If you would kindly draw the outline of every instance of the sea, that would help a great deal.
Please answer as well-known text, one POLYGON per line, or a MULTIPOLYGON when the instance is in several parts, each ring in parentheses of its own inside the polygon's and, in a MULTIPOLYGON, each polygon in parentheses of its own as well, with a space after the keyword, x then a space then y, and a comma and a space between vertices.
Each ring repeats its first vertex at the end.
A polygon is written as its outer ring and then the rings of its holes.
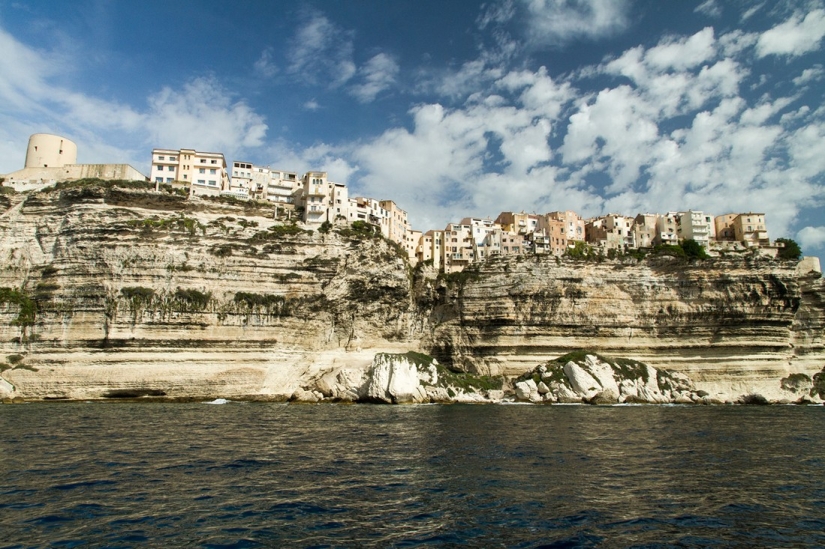
POLYGON ((520 548, 637 547, 824 547, 825 539, 825 409, 821 406, 743 406, 305 405, 219 401, 215 403, 36 403, 0 406, 0 547, 193 547, 216 548, 279 547, 511 547, 520 548))

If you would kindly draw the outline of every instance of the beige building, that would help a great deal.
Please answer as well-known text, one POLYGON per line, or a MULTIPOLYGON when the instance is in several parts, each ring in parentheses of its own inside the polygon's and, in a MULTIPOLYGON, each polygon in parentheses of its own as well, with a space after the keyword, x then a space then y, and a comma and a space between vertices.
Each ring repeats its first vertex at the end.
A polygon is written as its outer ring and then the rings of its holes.
POLYGON ((658 234, 657 226, 659 214, 644 214, 640 213, 635 217, 632 229, 637 248, 651 248, 656 245, 658 234))
POLYGON ((452 223, 447 225, 444 231, 444 239, 442 265, 445 273, 457 272, 462 270, 476 259, 475 253, 476 248, 471 225, 454 224, 452 223))
POLYGON ((152 165, 150 175, 150 181, 157 183, 172 183, 178 180, 189 185, 191 196, 219 196, 221 192, 230 190, 230 184, 225 157, 221 153, 199 152, 193 149, 152 149, 152 165))
POLYGON ((498 225, 505 231, 526 235, 539 229, 540 221, 540 216, 533 214, 527 214, 523 212, 518 213, 510 212, 501 212, 494 222, 498 225))
POLYGON ((51 134, 33 134, 29 139, 24 168, 47 168, 52 167, 56 168, 65 166, 77 164, 77 145, 72 141, 63 137, 51 134))
POLYGON ((544 217, 548 223, 552 220, 561 223, 564 228, 565 232, 564 238, 568 241, 585 241, 585 221, 575 212, 571 210, 563 211, 549 212, 544 217))
POLYGON ((619 250, 636 248, 635 237, 632 229, 634 221, 632 218, 616 214, 609 214, 588 221, 585 225, 585 232, 587 242, 606 250, 614 249, 619 250))
POLYGON ((384 236, 390 240, 404 246, 407 240, 408 233, 411 229, 408 220, 406 211, 400 208, 391 200, 381 200, 378 205, 383 209, 383 214, 386 220, 386 232, 382 229, 384 236))
POLYGON ((434 230, 430 230, 422 234, 417 251, 417 257, 418 261, 423 262, 431 260, 434 268, 441 270, 443 262, 443 253, 444 231, 434 230))
POLYGON ((764 213, 756 213, 751 212, 737 214, 733 213, 714 217, 714 223, 716 234, 716 239, 721 242, 725 241, 742 243, 747 246, 769 246, 770 242, 766 225, 766 217, 764 213))
POLYGON ((678 244, 678 220, 676 212, 671 212, 662 215, 658 215, 656 227, 657 227, 657 237, 654 241, 654 245, 673 245, 678 244))

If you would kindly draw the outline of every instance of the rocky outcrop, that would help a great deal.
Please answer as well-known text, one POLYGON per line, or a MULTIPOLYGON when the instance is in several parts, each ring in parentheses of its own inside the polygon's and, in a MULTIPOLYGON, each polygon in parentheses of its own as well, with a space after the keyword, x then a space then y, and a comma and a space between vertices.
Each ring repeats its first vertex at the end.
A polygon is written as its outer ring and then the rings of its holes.
MULTIPOLYGON (((660 371, 681 372, 712 399, 731 401, 756 393, 771 401, 797 401, 806 389, 805 375, 814 389, 825 362, 825 284, 814 262, 783 262, 750 253, 697 262, 665 257, 594 262, 544 256, 490 259, 473 270, 444 277, 425 267, 413 270, 388 241, 340 226, 327 233, 279 217, 269 205, 200 199, 155 192, 143 184, 79 182, 27 194, 4 194, 0 210, 0 399, 83 399, 138 395, 154 398, 232 398, 321 401, 407 401, 499 398, 487 381, 516 376, 579 348, 641 361, 660 371), (376 365, 376 356, 402 354, 414 349, 436 357, 439 378, 454 376, 450 385, 429 390, 419 367, 376 365), (373 389, 362 393, 369 378, 373 389)), ((569 370, 579 389, 540 379, 518 389, 529 400, 567 402, 637 395, 647 402, 656 395, 653 386, 616 379, 602 366, 577 364, 569 370)))
POLYGON ((367 370, 337 369, 326 373, 318 379, 297 390, 292 399, 303 402, 332 401, 402 404, 449 402, 498 402, 504 397, 503 379, 449 371, 431 357, 415 352, 401 354, 378 353, 367 370), (318 398, 308 397, 310 393, 318 398))
POLYGON ((704 392, 696 390, 691 380, 686 375, 660 370, 629 359, 613 359, 577 351, 541 365, 516 380, 516 399, 538 403, 578 403, 601 404, 634 403, 660 404, 665 403, 722 403, 712 399, 704 392), (546 390, 539 390, 539 386, 544 386, 546 390))

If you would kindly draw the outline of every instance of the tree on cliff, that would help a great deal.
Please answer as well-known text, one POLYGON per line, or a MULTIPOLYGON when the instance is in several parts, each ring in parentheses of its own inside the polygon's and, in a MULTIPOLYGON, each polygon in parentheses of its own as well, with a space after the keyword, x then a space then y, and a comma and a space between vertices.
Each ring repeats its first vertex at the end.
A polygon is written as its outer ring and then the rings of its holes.
POLYGON ((780 259, 797 260, 801 259, 802 253, 801 248, 794 240, 787 238, 779 238, 775 240, 775 244, 784 244, 784 247, 779 248, 778 256, 780 259))
POLYGON ((709 257, 705 250, 703 246, 696 241, 692 239, 688 239, 681 243, 681 246, 685 253, 687 257, 694 258, 705 259, 709 257))

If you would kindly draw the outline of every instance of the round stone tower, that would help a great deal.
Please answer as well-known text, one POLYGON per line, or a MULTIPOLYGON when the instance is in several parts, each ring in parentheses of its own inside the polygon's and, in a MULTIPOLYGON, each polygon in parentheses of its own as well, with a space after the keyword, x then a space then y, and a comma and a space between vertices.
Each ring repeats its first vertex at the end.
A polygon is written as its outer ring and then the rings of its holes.
POLYGON ((29 139, 25 165, 26 168, 59 167, 70 164, 76 164, 77 160, 77 145, 72 141, 60 136, 49 134, 33 134, 29 139))

